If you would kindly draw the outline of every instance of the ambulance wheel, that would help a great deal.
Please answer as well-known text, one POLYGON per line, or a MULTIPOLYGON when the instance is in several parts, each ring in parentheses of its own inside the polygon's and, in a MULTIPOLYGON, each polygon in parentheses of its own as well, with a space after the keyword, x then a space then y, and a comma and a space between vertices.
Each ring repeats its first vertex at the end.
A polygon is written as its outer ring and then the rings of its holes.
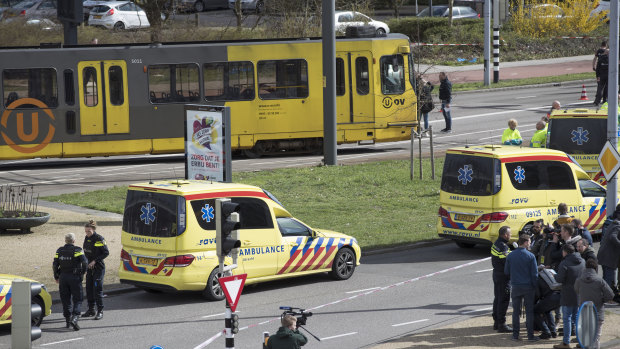
POLYGON ((475 243, 468 243, 460 241, 455 241, 456 245, 461 248, 473 248, 475 245, 475 243))
POLYGON ((348 279, 353 275, 355 268, 355 264, 356 260, 354 252, 348 248, 341 248, 337 253, 334 259, 332 266, 332 270, 330 274, 334 279, 339 280, 344 280, 348 279))
POLYGON ((225 297, 224 293, 219 283, 219 278, 223 275, 219 272, 219 268, 215 268, 211 273, 208 278, 206 288, 202 291, 202 295, 207 299, 212 301, 216 301, 223 300, 225 297))

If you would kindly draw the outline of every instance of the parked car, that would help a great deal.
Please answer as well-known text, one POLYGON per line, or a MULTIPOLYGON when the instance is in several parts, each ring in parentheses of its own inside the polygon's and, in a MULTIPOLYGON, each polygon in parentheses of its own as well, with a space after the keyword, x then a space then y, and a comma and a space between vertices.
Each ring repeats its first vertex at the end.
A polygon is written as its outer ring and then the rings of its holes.
MULTIPOLYGON (((242 12, 246 12, 264 13, 265 8, 264 1, 265 0, 240 0, 240 3, 242 12)), ((235 1, 237 0, 228 0, 229 8, 235 11, 235 1)))
POLYGON ((374 28, 377 34, 386 34, 390 32, 389 28, 387 24, 383 22, 375 20, 361 13, 353 11, 335 11, 335 28, 336 32, 340 33, 344 33, 347 27, 353 27, 362 26, 366 25, 374 28))
MULTIPOLYGON (((95 6, 100 5, 113 0, 83 0, 83 4, 84 23, 88 25, 88 21, 90 13, 90 12, 95 6)), ((115 0, 118 1, 126 2, 128 0, 115 0)))
MULTIPOLYGON (((12 322, 12 307, 11 303, 12 295, 12 282, 17 279, 37 282, 34 280, 23 277, 9 274, 0 274, 0 325, 9 324, 12 322)), ((52 299, 45 286, 42 284, 41 293, 32 299, 32 303, 35 303, 41 306, 42 311, 40 315, 32 318, 31 322, 33 326, 40 326, 44 317, 51 314, 52 299)))
MULTIPOLYGON (((470 7, 466 6, 453 6, 453 19, 470 18, 480 18, 480 14, 470 7)), ((445 5, 438 5, 432 7, 433 11, 432 16, 435 17, 449 17, 449 6, 445 5)), ((428 17, 430 13, 430 7, 428 7, 416 15, 419 17, 428 17)))
POLYGON ((151 26, 146 16, 146 13, 138 6, 132 2, 109 1, 96 6, 90 11, 88 24, 92 26, 101 26, 109 29, 120 30, 136 28, 146 28, 151 26))
POLYGON ((228 0, 173 0, 172 2, 175 8, 181 11, 189 11, 202 12, 209 9, 226 9, 229 7, 228 0))
POLYGON ((57 4, 56 0, 25 0, 14 5, 10 8, 4 11, 4 18, 7 19, 24 18, 27 20, 42 20, 40 19, 56 20, 57 16, 57 4))

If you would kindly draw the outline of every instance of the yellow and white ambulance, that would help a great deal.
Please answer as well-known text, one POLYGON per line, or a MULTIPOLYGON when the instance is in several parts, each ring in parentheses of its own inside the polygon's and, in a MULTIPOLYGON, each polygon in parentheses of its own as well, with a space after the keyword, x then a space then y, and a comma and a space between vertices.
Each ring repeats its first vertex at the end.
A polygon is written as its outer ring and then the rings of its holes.
MULTIPOLYGON (((215 199, 228 198, 240 206, 240 227, 237 234, 242 246, 238 249, 238 267, 234 269, 233 274, 247 274, 247 284, 317 273, 329 272, 336 280, 344 280, 350 278, 359 262, 361 250, 355 238, 343 234, 325 230, 316 230, 296 219, 268 192, 257 187, 241 184, 186 180, 171 180, 152 183, 132 184, 128 189, 122 227, 122 247, 119 274, 121 283, 131 284, 147 290, 188 291, 202 291, 205 297, 212 300, 224 299, 224 295, 218 282, 219 272, 215 235, 215 199)), ((228 256, 225 264, 233 263, 228 256)))
POLYGON ((471 247, 478 243, 490 244, 497 239, 499 227, 506 225, 511 227, 512 240, 516 240, 519 232, 528 232, 534 221, 541 219, 546 223, 552 223, 558 216, 557 208, 560 203, 566 203, 569 209, 569 215, 581 219, 585 227, 593 232, 601 227, 606 217, 606 189, 590 179, 587 173, 567 154, 556 150, 510 146, 485 145, 449 149, 446 154, 441 185, 437 230, 440 237, 454 240, 460 247, 471 247))
MULTIPOLYGON (((0 274, 0 325, 12 323, 12 282, 15 280, 24 280, 33 282, 37 282, 37 281, 27 278, 15 275, 7 274, 0 274)), ((41 284, 42 288, 40 293, 32 299, 32 303, 38 304, 42 308, 42 313, 38 316, 33 317, 31 322, 33 326, 40 326, 44 317, 51 314, 52 299, 44 284, 41 284)))

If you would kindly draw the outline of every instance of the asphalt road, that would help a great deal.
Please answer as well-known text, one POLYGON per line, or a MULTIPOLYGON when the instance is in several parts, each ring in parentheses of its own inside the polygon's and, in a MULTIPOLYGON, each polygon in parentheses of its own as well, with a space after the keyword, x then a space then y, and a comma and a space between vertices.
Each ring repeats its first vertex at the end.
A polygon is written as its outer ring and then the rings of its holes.
MULTIPOLYGON (((435 151, 439 157, 446 149, 456 146, 482 144, 499 144, 503 130, 507 127, 507 121, 511 118, 517 119, 522 137, 528 142, 535 130, 535 124, 548 110, 552 101, 556 99, 561 101, 563 106, 592 106, 591 101, 580 101, 581 84, 567 84, 470 92, 455 92, 452 107, 454 133, 444 134, 437 132, 444 127, 443 115, 436 109, 429 114, 430 124, 435 131, 433 142, 435 151)), ((98 189, 144 181, 169 178, 184 178, 184 164, 181 155, 169 156, 138 156, 107 158, 44 160, 0 161, 0 185, 34 185, 41 196, 98 189)), ((366 145, 343 145, 338 147, 338 163, 343 164, 390 159, 408 159, 411 151, 410 140, 366 145)), ((321 164, 322 156, 297 155, 293 156, 274 156, 257 159, 235 158, 232 165, 234 171, 254 171, 290 167, 313 166, 321 164)), ((429 138, 423 138, 423 154, 429 154, 429 138)), ((594 82, 586 85, 588 91, 595 91, 594 82)), ((418 147, 417 142, 414 149, 417 157, 418 147)))
MULTIPOLYGON (((274 332, 279 325, 280 306, 291 306, 305 308, 315 314, 308 319, 306 328, 320 338, 320 342, 309 336, 309 343, 303 348, 359 348, 371 346, 387 339, 465 319, 488 312, 492 304, 491 268, 487 247, 461 249, 450 243, 429 247, 363 257, 362 262, 351 279, 339 282, 330 280, 325 274, 262 284, 245 288, 237 309, 240 320, 241 331, 235 338, 236 348, 257 348, 265 331, 274 332)), ((105 298, 106 309, 102 320, 82 320, 80 332, 65 329, 60 304, 54 304, 52 313, 42 324, 43 336, 33 344, 35 348, 149 348, 155 344, 167 348, 193 348, 219 333, 223 326, 224 302, 204 302, 199 294, 154 294, 138 291, 105 298)), ((8 348, 10 344, 10 328, 0 328, 0 348, 8 348)), ((224 339, 220 337, 207 347, 224 347, 224 339)))

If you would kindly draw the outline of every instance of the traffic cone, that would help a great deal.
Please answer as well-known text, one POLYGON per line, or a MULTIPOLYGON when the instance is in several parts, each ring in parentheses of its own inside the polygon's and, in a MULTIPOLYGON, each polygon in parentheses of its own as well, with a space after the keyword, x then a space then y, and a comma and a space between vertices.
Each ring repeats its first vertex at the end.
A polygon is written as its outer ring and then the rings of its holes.
POLYGON ((586 91, 585 84, 583 84, 582 87, 581 97, 580 100, 589 100, 589 98, 587 96, 586 91))

